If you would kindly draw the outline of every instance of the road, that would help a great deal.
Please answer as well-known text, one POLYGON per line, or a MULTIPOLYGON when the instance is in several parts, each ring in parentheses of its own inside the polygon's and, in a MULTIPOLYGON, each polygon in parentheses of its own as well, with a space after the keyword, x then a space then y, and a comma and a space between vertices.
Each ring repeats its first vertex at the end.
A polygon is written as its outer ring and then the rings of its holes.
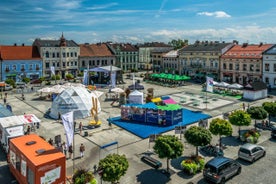
MULTIPOLYGON (((260 144, 266 148, 267 152, 265 157, 258 160, 254 163, 252 163, 238 159, 237 160, 242 166, 242 172, 240 175, 236 176, 231 179, 227 181, 227 184, 270 184, 275 183, 275 177, 276 163, 275 165, 276 156, 275 151, 276 153, 276 139, 273 140, 271 139, 268 140, 260 144)), ((202 184, 206 184, 207 182, 203 180, 202 174, 201 176, 194 180, 193 179, 193 183, 202 184)))

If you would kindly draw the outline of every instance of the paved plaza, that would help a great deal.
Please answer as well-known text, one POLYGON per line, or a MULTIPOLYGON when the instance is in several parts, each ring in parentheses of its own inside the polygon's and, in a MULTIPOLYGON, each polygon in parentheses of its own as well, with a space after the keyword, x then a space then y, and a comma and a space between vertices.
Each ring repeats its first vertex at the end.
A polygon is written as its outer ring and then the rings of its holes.
MULTIPOLYGON (((114 153, 125 154, 129 162, 130 166, 126 175, 121 178, 121 183, 126 184, 141 183, 145 184, 156 183, 171 183, 175 184, 186 183, 194 179, 185 175, 180 167, 180 163, 183 158, 195 152, 195 148, 187 143, 182 137, 184 148, 183 157, 171 161, 171 168, 175 173, 169 178, 160 172, 153 169, 140 160, 142 154, 147 153, 152 150, 153 143, 149 143, 149 139, 142 139, 121 128, 114 125, 109 126, 107 120, 110 117, 116 117, 120 116, 120 109, 116 103, 111 107, 111 101, 107 101, 104 94, 100 98, 102 112, 98 115, 102 123, 101 127, 94 128, 88 125, 90 118, 76 120, 78 128, 78 123, 83 122, 84 128, 81 136, 77 127, 75 137, 75 160, 66 160, 67 171, 67 175, 71 175, 74 168, 85 168, 93 170, 93 166, 98 163, 100 159, 105 157, 108 153, 114 153), (84 154, 84 158, 80 158, 79 147, 82 142, 86 146, 86 150, 84 154), (113 142, 118 142, 118 144, 101 150, 100 147, 113 142), (83 136, 84 132, 87 132, 88 136, 83 136)), ((241 104, 244 103, 251 105, 258 105, 266 101, 270 101, 275 99, 268 98, 253 102, 244 102, 231 97, 217 95, 208 93, 208 94, 202 92, 201 86, 193 84, 188 84, 184 86, 175 88, 164 87, 145 83, 141 83, 145 86, 144 95, 145 97, 149 87, 154 88, 154 96, 163 96, 168 95, 185 108, 196 111, 200 111, 213 117, 220 117, 226 112, 241 108, 241 104)), ((8 102, 12 107, 15 115, 19 115, 31 113, 35 115, 42 120, 40 128, 36 132, 47 140, 53 138, 57 135, 61 135, 62 141, 66 141, 63 125, 59 122, 55 120, 45 118, 44 115, 51 106, 51 101, 39 100, 39 93, 33 92, 27 90, 25 94, 26 99, 22 102, 21 93, 15 91, 8 94, 8 102)), ((234 138, 225 139, 225 143, 229 143, 229 145, 225 152, 225 156, 233 157, 233 153, 236 153, 237 146, 230 143, 234 138)), ((131 80, 125 79, 126 84, 118 86, 124 89, 133 82, 131 80)), ((158 156, 153 154, 152 156, 162 161, 164 169, 166 166, 166 160, 159 159, 158 156)), ((99 88, 98 90, 108 94, 108 88, 99 88)), ((265 140, 269 135, 267 131, 260 138, 265 140)), ((164 134, 174 134, 174 131, 169 131, 164 134)), ((213 142, 217 142, 218 137, 214 137, 213 142)), ((238 135, 235 128, 233 136, 238 135)), ((96 173, 96 176, 99 180, 99 176, 96 173)))

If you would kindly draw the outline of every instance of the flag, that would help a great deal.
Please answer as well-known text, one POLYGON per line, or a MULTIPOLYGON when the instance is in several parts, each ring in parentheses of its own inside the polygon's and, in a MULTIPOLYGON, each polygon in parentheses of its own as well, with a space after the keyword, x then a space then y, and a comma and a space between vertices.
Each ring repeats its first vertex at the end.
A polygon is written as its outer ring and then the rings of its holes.
POLYGON ((83 73, 83 83, 84 85, 88 85, 88 70, 84 70, 83 73))
POLYGON ((51 71, 52 75, 55 75, 55 67, 53 66, 51 66, 51 71))
POLYGON ((206 77, 206 91, 211 92, 213 92, 213 81, 214 83, 213 78, 210 77, 206 77))
POLYGON ((112 72, 111 73, 111 84, 112 88, 115 88, 116 86, 116 72, 114 71, 112 72))
POLYGON ((61 116, 65 131, 66 135, 67 143, 68 146, 72 145, 73 141, 74 133, 74 126, 73 111, 69 112, 61 116))

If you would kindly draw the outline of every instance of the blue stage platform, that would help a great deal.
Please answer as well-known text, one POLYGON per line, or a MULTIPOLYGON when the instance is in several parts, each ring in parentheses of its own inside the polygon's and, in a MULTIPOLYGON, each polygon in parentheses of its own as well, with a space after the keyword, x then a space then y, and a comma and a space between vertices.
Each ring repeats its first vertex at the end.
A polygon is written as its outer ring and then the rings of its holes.
POLYGON ((204 114, 200 112, 191 111, 184 108, 182 112, 183 114, 182 122, 175 125, 162 127, 164 126, 159 126, 147 124, 143 124, 138 122, 136 123, 134 122, 124 121, 119 117, 110 118, 112 124, 114 124, 132 133, 141 138, 147 138, 152 134, 159 134, 172 130, 177 126, 183 126, 192 124, 197 122, 202 119, 202 120, 210 118, 211 116, 207 114, 204 114))

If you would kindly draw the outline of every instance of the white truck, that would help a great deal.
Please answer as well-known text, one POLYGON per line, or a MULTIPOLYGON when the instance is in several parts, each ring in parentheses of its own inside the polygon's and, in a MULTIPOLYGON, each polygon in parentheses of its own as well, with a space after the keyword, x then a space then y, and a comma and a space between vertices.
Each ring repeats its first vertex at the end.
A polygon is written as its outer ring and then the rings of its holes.
POLYGON ((8 116, 10 117, 6 117, 0 118, 0 131, 1 145, 6 152, 6 153, 8 152, 9 144, 9 139, 20 136, 24 135, 24 121, 23 121, 17 116, 8 116))

